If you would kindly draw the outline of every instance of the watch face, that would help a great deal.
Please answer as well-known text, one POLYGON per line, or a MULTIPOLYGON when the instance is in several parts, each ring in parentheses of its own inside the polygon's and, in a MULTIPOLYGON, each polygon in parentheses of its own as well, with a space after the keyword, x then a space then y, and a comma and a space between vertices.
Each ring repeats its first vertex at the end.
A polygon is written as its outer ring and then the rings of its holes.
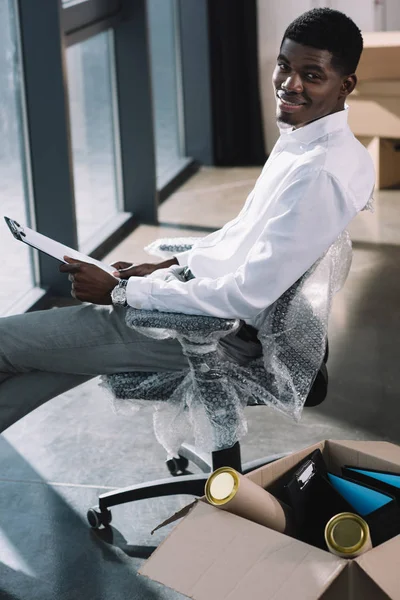
POLYGON ((113 290, 112 295, 112 301, 119 304, 125 304, 126 302, 126 289, 118 286, 113 290))

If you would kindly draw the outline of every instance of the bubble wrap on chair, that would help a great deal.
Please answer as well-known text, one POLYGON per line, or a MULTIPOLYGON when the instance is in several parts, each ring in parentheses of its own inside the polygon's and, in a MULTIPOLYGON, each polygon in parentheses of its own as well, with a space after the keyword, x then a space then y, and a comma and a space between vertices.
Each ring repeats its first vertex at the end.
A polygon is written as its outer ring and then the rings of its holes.
POLYGON ((154 404, 154 426, 156 437, 170 455, 176 456, 181 443, 194 437, 196 447, 209 451, 230 447, 246 433, 247 425, 244 408, 248 405, 264 405, 272 407, 296 420, 300 418, 303 407, 322 362, 326 347, 328 320, 334 294, 343 286, 350 268, 352 253, 349 235, 345 231, 320 260, 267 310, 258 334, 263 350, 263 356, 244 366, 228 361, 220 351, 219 341, 238 327, 240 322, 212 317, 127 309, 126 323, 145 335, 156 338, 169 337, 178 339, 189 362, 188 370, 175 373, 126 373, 103 377, 103 385, 112 392, 115 410, 136 409, 152 400, 154 404))

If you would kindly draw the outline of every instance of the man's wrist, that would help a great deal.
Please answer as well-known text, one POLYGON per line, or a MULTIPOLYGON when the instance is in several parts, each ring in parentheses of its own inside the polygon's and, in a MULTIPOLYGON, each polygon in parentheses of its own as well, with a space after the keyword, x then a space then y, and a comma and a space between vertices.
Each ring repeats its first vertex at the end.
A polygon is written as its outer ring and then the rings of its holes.
POLYGON ((126 290, 128 282, 128 279, 121 279, 113 289, 111 292, 111 301, 114 306, 118 306, 127 307, 128 305, 127 298, 127 294, 126 290))
POLYGON ((173 258, 154 265, 154 271, 162 269, 168 268, 176 264, 179 264, 178 260, 174 257, 173 258))
POLYGON ((164 268, 168 268, 174 265, 179 264, 178 260, 174 257, 171 259, 167 260, 162 263, 161 262, 158 266, 159 269, 164 268))

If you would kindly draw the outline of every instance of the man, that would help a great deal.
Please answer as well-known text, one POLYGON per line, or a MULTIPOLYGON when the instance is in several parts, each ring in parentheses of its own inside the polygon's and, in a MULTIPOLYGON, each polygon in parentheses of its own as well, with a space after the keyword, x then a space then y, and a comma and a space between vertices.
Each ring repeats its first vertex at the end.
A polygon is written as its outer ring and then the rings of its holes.
POLYGON ((315 9, 297 18, 285 32, 273 76, 277 107, 277 119, 281 135, 240 214, 220 230, 204 238, 195 248, 161 264, 132 267, 119 272, 119 281, 96 267, 70 259, 59 268, 72 279, 72 295, 86 303, 78 306, 0 319, 0 431, 42 403, 96 375, 128 371, 154 371, 182 369, 187 364, 177 340, 151 340, 128 328, 124 319, 127 305, 143 309, 241 318, 247 325, 224 343, 224 352, 244 363, 255 351, 252 339, 266 309, 319 259, 371 197, 374 184, 373 166, 367 152, 352 134, 347 124, 346 98, 354 90, 357 80, 355 73, 362 49, 362 36, 355 24, 342 13, 328 9, 315 9))

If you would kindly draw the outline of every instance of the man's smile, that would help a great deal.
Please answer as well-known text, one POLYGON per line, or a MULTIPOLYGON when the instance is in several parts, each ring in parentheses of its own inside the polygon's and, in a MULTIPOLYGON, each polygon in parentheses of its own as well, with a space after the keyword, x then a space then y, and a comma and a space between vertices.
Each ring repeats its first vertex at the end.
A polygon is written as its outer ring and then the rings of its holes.
POLYGON ((300 109, 306 104, 303 100, 294 96, 286 95, 283 90, 278 90, 276 94, 278 99, 278 107, 286 112, 294 112, 300 109))

